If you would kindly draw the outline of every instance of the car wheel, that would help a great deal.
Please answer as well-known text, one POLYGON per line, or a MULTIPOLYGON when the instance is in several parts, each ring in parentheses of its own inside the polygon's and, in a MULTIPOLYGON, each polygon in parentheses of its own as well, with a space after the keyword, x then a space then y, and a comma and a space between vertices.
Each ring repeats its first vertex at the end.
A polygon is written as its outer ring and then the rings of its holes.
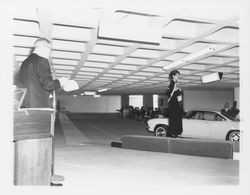
POLYGON ((168 132, 168 126, 164 125, 159 125, 155 127, 155 132, 154 130, 155 136, 160 137, 166 137, 168 132))
POLYGON ((229 131, 226 137, 226 140, 233 141, 239 141, 240 139, 240 132, 235 130, 230 130, 232 131, 229 131))

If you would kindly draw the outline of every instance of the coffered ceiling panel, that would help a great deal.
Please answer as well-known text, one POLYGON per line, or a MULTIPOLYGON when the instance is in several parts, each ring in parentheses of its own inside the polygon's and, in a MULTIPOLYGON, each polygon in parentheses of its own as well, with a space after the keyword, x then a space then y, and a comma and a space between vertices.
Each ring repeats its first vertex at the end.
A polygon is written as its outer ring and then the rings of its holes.
POLYGON ((176 60, 178 60, 183 58, 188 55, 185 53, 177 52, 165 58, 164 59, 170 62, 166 63, 168 64, 173 61, 176 60))
POLYGON ((57 8, 53 10, 52 18, 52 22, 56 24, 66 25, 79 26, 90 28, 93 27, 91 28, 97 27, 100 19, 100 11, 99 11, 96 9, 89 9, 82 7, 78 7, 71 6, 73 7, 67 7, 61 8, 63 7, 57 7, 57 8))
POLYGON ((214 27, 214 24, 207 23, 203 23, 198 21, 194 21, 190 22, 183 20, 185 19, 179 20, 180 19, 176 19, 169 23, 163 30, 163 35, 166 36, 173 36, 192 37, 196 37, 214 27), (181 28, 186 30, 180 30, 181 28))
POLYGON ((142 49, 137 49, 137 50, 130 54, 130 56, 142 58, 159 58, 160 56, 160 52, 156 50, 142 49))
POLYGON ((40 36, 39 23, 37 22, 21 20, 14 20, 14 34, 19 35, 33 36, 37 37, 40 36))
POLYGON ((186 7, 181 5, 176 10, 168 6, 157 9, 151 6, 149 10, 144 6, 115 6, 108 8, 104 6, 82 7, 73 6, 69 7, 59 7, 55 10, 36 7, 37 8, 16 9, 13 16, 13 54, 18 65, 31 53, 35 39, 41 36, 46 37, 52 41, 52 47, 51 62, 55 69, 57 78, 64 76, 74 79, 78 82, 80 89, 72 92, 60 92, 64 94, 81 94, 85 91, 96 91, 103 88, 109 89, 99 94, 164 94, 169 83, 168 78, 169 72, 176 68, 181 72, 179 84, 183 89, 207 88, 214 89, 234 88, 239 86, 239 71, 240 67, 239 52, 239 35, 240 27, 238 10, 226 5, 222 8, 215 6, 210 6, 198 8, 190 6, 186 7), (201 76, 217 72, 223 72, 223 77, 220 81, 205 85, 201 84, 201 76), (106 30, 104 35, 99 33, 103 30, 101 25, 104 21, 110 25, 110 31, 106 30), (162 68, 177 61, 183 62, 165 71, 162 68), (198 55, 196 54, 210 47, 214 48, 211 52, 198 55), (184 60, 193 56, 188 62, 184 60))
POLYGON ((52 60, 51 60, 53 64, 59 64, 73 66, 71 65, 75 66, 79 63, 78 62, 77 60, 66 59, 62 59, 52 58, 52 60))
POLYGON ((97 53, 97 54, 99 53, 104 54, 117 56, 125 54, 124 53, 124 47, 122 46, 114 46, 102 44, 99 44, 95 45, 95 46, 92 51, 92 53, 97 53))
POLYGON ((80 52, 85 52, 85 43, 81 42, 73 41, 69 41, 63 40, 53 39, 52 46, 54 50, 61 50, 66 51, 77 52, 82 53, 80 52))
POLYGON ((94 54, 90 54, 87 59, 88 60, 103 62, 113 62, 115 61, 115 57, 113 56, 98 54, 100 55, 94 54))
POLYGON ((81 54, 79 53, 73 52, 57 51, 52 51, 51 57, 54 58, 65 58, 69 59, 80 60, 81 58, 81 54))
POLYGON ((80 27, 65 26, 57 25, 53 25, 52 36, 55 38, 69 40, 80 41, 84 42, 88 42, 91 38, 91 33, 89 29, 82 28, 80 27))
POLYGON ((239 37, 239 32, 238 27, 225 27, 223 28, 206 37, 206 39, 216 41, 232 42, 237 43, 239 40, 238 41, 239 37))
POLYGON ((23 36, 14 34, 13 41, 13 43, 14 47, 18 47, 31 48, 33 47, 34 43, 37 39, 37 37, 35 37, 23 36))
POLYGON ((137 70, 137 66, 133 66, 128 64, 121 64, 114 67, 116 69, 129 70, 137 70))

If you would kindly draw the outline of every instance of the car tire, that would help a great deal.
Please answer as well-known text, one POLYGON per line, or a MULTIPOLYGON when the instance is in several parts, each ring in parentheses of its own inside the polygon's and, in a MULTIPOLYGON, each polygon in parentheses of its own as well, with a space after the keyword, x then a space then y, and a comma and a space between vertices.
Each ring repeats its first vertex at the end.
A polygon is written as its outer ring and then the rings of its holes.
POLYGON ((164 125, 157 125, 155 128, 154 132, 155 136, 160 137, 166 137, 168 135, 169 131, 169 130, 168 126, 164 125))
POLYGON ((226 140, 233 141, 239 141, 240 139, 240 134, 239 130, 230 130, 227 134, 226 136, 226 140))

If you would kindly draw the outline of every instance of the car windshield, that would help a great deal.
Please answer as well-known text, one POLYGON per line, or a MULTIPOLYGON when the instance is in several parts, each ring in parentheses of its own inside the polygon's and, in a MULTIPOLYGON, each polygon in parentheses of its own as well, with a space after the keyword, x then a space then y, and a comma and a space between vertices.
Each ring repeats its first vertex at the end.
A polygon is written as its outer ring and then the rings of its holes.
POLYGON ((198 110, 194 110, 187 112, 187 113, 185 118, 190 119, 202 120, 215 121, 223 121, 227 119, 225 118, 227 118, 233 121, 239 121, 239 119, 236 115, 236 117, 223 115, 222 113, 218 114, 218 112, 212 111, 206 111, 202 110, 204 111, 198 110))
POLYGON ((185 118, 189 119, 193 117, 194 116, 196 112, 194 111, 189 111, 186 113, 186 117, 185 118))
POLYGON ((233 121, 239 121, 240 119, 239 118, 239 114, 235 115, 237 116, 226 115, 222 113, 220 114, 228 118, 233 121))

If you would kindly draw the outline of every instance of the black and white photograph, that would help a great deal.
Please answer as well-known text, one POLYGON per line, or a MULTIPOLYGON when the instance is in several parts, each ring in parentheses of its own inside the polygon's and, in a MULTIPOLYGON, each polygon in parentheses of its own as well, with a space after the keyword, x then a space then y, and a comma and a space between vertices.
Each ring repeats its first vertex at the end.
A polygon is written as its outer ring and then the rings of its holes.
POLYGON ((2 178, 0 188, 1 194, 113 194, 221 194, 249 194, 248 183, 250 178, 249 143, 249 59, 250 45, 249 36, 250 2, 242 0, 213 0, 209 1, 187 0, 175 0, 79 1, 13 1, 1 1, 0 14, 1 18, 0 47, 2 63, 1 79, 2 91, 1 97, 2 115, 1 158, 2 178))

